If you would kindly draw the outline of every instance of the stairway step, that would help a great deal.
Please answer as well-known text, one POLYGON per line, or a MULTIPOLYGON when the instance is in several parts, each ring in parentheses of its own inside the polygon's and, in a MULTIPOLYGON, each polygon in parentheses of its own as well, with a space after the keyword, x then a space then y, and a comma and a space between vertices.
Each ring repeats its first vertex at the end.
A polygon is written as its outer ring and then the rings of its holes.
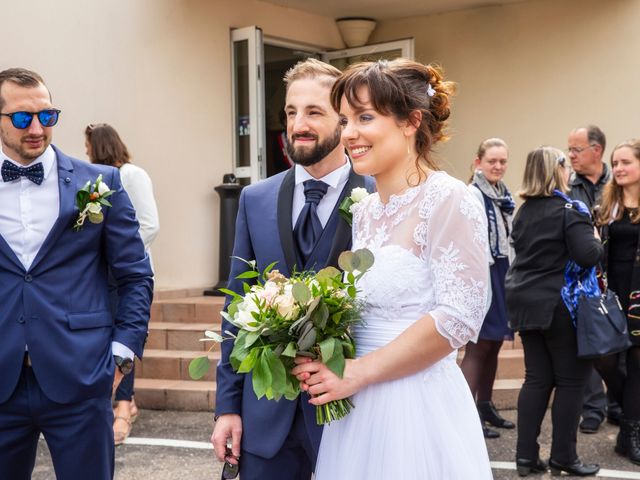
POLYGON ((520 378, 516 379, 502 379, 496 380, 494 384, 492 400, 498 409, 517 409, 517 402, 519 393, 524 380, 520 378))
POLYGON ((215 323, 207 324, 195 322, 149 322, 149 332, 146 345, 147 349, 179 350, 192 351, 207 351, 212 344, 209 342, 200 342, 199 340, 204 337, 204 330, 211 330, 219 332, 221 327, 219 321, 215 323))
POLYGON ((197 296, 177 299, 162 299, 154 301, 151 308, 151 321, 157 322, 161 322, 165 321, 170 322, 207 323, 220 322, 220 312, 224 306, 224 297, 197 296))
POLYGON ((209 411, 213 412, 215 404, 215 382, 155 379, 135 378, 135 395, 136 403, 140 408, 166 410, 195 411, 209 411))
MULTIPOLYGON (((136 358, 136 377, 148 379, 185 380, 191 380, 188 369, 189 364, 194 358, 202 356, 206 353, 202 351, 193 351, 150 349, 145 349, 143 362, 136 358)), ((216 373, 216 365, 220 357, 219 345, 215 345, 215 350, 207 354, 210 361, 210 367, 208 372, 202 379, 202 381, 215 381, 216 373)))

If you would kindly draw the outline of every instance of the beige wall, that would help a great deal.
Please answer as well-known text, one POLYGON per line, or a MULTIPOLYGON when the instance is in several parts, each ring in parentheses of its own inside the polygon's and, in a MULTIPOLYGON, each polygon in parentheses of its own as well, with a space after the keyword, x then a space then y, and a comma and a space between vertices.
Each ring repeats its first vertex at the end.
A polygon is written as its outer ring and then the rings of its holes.
POLYGON ((640 63, 637 58, 640 51, 640 0, 543 0, 400 20, 381 22, 370 41, 383 41, 411 36, 415 37, 416 58, 424 62, 439 62, 444 66, 448 77, 459 84, 451 121, 452 140, 441 149, 445 169, 466 180, 477 145, 482 139, 492 136, 503 137, 511 147, 511 162, 506 181, 514 190, 519 186, 527 152, 543 143, 565 148, 569 131, 576 126, 591 123, 601 125, 611 146, 627 138, 640 135, 640 63))
POLYGON ((260 25, 265 33, 328 48, 341 48, 342 42, 333 20, 252 0, 108 0, 80 2, 72 0, 35 0, 27 2, 4 2, 2 9, 3 48, 0 54, 0 69, 16 66, 32 68, 44 76, 63 115, 55 131, 54 143, 68 153, 84 159, 83 132, 87 123, 108 122, 117 128, 133 154, 133 160, 151 174, 161 217, 161 232, 153 246, 157 288, 213 285, 217 279, 219 202, 212 188, 221 182, 222 175, 232 170, 231 147, 230 51, 229 32, 232 27, 260 25))

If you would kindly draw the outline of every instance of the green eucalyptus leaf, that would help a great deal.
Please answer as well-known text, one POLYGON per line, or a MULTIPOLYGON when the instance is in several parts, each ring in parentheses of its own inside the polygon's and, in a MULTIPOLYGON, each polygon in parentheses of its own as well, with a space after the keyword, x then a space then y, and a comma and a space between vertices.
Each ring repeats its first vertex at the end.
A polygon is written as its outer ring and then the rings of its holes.
POLYGON ((252 332, 247 333, 245 341, 245 348, 249 348, 250 347, 257 341, 260 336, 260 332, 254 331, 252 332))
POLYGON ((307 285, 302 282, 298 282, 292 286, 292 294, 295 300, 299 303, 303 305, 307 304, 311 298, 311 293, 307 285))
POLYGON ((329 337, 319 343, 322 358, 322 362, 326 364, 334 355, 336 350, 340 350, 336 347, 338 342, 334 337, 329 337))
POLYGON ((297 350, 295 342, 289 342, 284 350, 281 355, 287 357, 293 358, 296 356, 297 350))
POLYGON ((324 302, 320 302, 319 307, 313 312, 312 320, 314 324, 319 330, 323 330, 326 326, 329 315, 329 311, 327 306, 324 302))
POLYGON ((206 356, 194 358, 190 363, 188 368, 190 377, 195 380, 199 380, 208 372, 210 365, 209 358, 206 356))
POLYGON ((356 298, 357 291, 355 287, 353 286, 349 286, 347 290, 348 295, 352 298, 356 298))
POLYGON ((286 381, 287 373, 285 367, 280 358, 279 358, 270 350, 266 349, 263 354, 266 359, 272 378, 271 387, 275 397, 278 393, 281 397, 286 388, 286 381))
POLYGON ((340 271, 337 268, 330 266, 318 271, 315 277, 320 281, 332 279, 341 275, 340 271))
POLYGON ((243 298, 235 292, 231 290, 224 288, 220 288, 219 291, 224 294, 230 296, 234 298, 241 298, 239 299, 243 298))
POLYGON ((360 272, 364 272, 370 269, 374 263, 375 259, 373 254, 370 250, 366 249, 360 249, 354 252, 354 254, 358 259, 358 269, 360 272))
POLYGON ((257 361, 259 349, 251 349, 248 354, 242 361, 238 368, 237 373, 247 373, 251 371, 255 366, 257 361))
POLYGON ((329 369, 335 373, 338 377, 342 378, 344 373, 345 365, 345 358, 342 349, 339 348, 335 350, 333 355, 328 361, 324 362, 329 369))
POLYGON ((355 345, 350 341, 341 341, 342 345, 344 357, 352 359, 353 358, 355 358, 355 345))
POLYGON ((247 271, 243 273, 237 276, 236 275, 236 279, 251 279, 259 277, 260 275, 258 272, 254 271, 247 271))
POLYGON ((103 222, 104 218, 104 216, 102 212, 97 213, 93 213, 89 212, 87 217, 90 222, 94 224, 99 224, 103 222))
POLYGON ((340 268, 346 272, 352 272, 358 269, 359 263, 358 257, 355 256, 353 252, 349 251, 345 251, 340 254, 338 261, 340 268))
POLYGON ((223 341, 223 337, 219 334, 213 331, 208 330, 206 331, 205 332, 205 337, 208 337, 206 338, 211 339, 219 343, 221 343, 223 341))
POLYGON ((305 325, 298 340, 298 351, 307 351, 315 344, 317 335, 317 329, 310 323, 305 325))
MULTIPOLYGON (((259 399, 266 395, 267 391, 270 387, 272 382, 272 377, 268 362, 265 354, 269 349, 265 349, 256 361, 255 364, 252 375, 252 382, 254 391, 258 399, 259 399)), ((256 352, 257 355, 258 350, 253 350, 252 353, 256 352)))

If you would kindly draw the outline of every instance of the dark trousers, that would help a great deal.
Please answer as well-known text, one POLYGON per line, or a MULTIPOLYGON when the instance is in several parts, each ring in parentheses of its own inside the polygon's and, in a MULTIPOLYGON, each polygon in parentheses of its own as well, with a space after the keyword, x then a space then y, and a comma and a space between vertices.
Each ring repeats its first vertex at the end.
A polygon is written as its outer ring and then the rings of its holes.
POLYGON ((0 405, 0 479, 13 480, 30 480, 35 463, 36 453, 40 432, 44 435, 50 451, 57 480, 76 480, 80 479, 103 480, 112 480, 114 473, 114 443, 112 426, 113 416, 109 397, 89 399, 75 404, 59 404, 51 401, 45 396, 40 387, 31 367, 24 367, 16 390, 8 401, 0 405))
POLYGON ((537 441, 552 391, 555 390, 552 408, 552 437, 551 458, 563 464, 571 464, 577 457, 576 447, 578 427, 583 398, 584 389, 592 370, 592 362, 578 359, 577 354, 576 333, 564 303, 560 301, 557 306, 550 327, 546 330, 522 331, 521 335, 525 360, 525 381, 519 395, 518 404, 518 423, 517 458, 536 460, 539 455, 539 445, 537 441))
POLYGON ((607 395, 604 390, 602 378, 593 367, 590 376, 586 386, 585 385, 584 400, 582 410, 582 417, 585 419, 596 419, 598 422, 602 422, 606 416, 608 401, 607 395))
POLYGON ((265 459, 242 450, 240 464, 240 476, 242 480, 310 480, 315 464, 316 453, 310 440, 306 427, 303 413, 299 403, 292 427, 282 447, 273 458, 265 459))

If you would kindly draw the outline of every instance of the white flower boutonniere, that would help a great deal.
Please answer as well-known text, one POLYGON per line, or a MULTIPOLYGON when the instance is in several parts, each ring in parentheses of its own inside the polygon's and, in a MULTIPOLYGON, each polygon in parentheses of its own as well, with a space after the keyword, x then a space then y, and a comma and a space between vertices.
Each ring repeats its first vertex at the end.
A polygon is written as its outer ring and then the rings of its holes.
POLYGON ((357 187, 352 190, 350 196, 344 198, 339 207, 339 212, 343 219, 350 225, 352 225, 352 219, 355 205, 363 200, 371 194, 365 189, 367 188, 357 187))
POLYGON ((111 203, 106 199, 114 193, 114 190, 110 190, 107 184, 102 181, 102 175, 99 175, 93 185, 90 180, 76 193, 76 205, 80 211, 72 230, 77 231, 81 230, 86 219, 95 224, 101 223, 105 217, 102 211, 102 206, 111 207, 111 203))

